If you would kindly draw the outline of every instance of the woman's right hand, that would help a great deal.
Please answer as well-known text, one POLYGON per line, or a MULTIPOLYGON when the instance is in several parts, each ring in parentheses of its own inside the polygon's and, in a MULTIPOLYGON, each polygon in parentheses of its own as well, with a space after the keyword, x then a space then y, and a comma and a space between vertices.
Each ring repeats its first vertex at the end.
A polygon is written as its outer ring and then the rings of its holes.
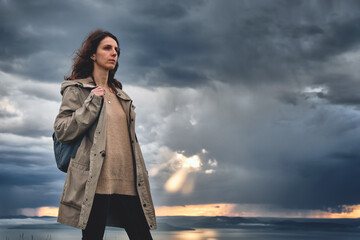
POLYGON ((93 93, 95 95, 103 98, 105 94, 105 89, 99 86, 98 87, 92 90, 91 93, 93 93))

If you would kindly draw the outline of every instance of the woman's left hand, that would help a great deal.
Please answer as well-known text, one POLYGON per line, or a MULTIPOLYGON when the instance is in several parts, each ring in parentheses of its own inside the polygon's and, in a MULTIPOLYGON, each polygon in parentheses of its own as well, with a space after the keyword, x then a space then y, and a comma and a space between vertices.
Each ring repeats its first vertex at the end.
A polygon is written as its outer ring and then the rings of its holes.
POLYGON ((99 86, 98 87, 92 90, 91 93, 92 93, 97 96, 104 98, 105 93, 105 89, 99 86))

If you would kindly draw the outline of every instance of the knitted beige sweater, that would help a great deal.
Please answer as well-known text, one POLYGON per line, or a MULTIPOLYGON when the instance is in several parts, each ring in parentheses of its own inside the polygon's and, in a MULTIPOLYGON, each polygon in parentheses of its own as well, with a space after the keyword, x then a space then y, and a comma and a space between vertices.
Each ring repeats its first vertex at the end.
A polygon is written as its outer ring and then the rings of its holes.
POLYGON ((129 135, 127 125, 127 117, 120 103, 115 94, 107 91, 104 97, 104 104, 106 104, 107 121, 106 142, 106 153, 97 186, 96 193, 101 194, 120 194, 136 196, 137 194, 135 189, 134 172, 133 161, 129 135), (109 99, 111 103, 108 103, 109 99))

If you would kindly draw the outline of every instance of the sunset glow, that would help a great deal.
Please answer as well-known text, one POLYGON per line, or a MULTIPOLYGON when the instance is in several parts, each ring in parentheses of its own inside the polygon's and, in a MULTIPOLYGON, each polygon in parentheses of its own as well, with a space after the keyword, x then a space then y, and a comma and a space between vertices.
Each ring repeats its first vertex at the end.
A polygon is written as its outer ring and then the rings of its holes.
POLYGON ((360 205, 345 206, 345 212, 341 213, 333 213, 325 211, 317 210, 301 210, 303 211, 295 210, 267 210, 259 206, 254 205, 250 206, 249 205, 218 203, 220 204, 187 205, 183 206, 164 206, 156 207, 156 212, 158 216, 209 216, 248 217, 277 217, 300 218, 360 218, 360 205))
POLYGON ((177 162, 179 167, 177 171, 175 171, 171 177, 167 180, 164 186, 165 190, 172 193, 181 191, 184 194, 189 194, 193 191, 194 185, 194 178, 189 173, 200 171, 202 163, 200 158, 197 154, 190 157, 187 157, 180 153, 177 153, 175 159, 169 160, 172 162, 177 162))
POLYGON ((23 208, 19 210, 19 212, 22 216, 23 215, 30 217, 39 216, 37 217, 46 216, 57 217, 58 215, 58 209, 59 208, 55 207, 43 206, 45 207, 35 208, 23 208))
POLYGON ((351 206, 345 206, 345 212, 339 213, 329 213, 328 219, 329 218, 360 218, 360 205, 353 205, 351 206))
POLYGON ((185 180, 186 180, 187 172, 185 169, 181 169, 171 176, 167 181, 165 185, 165 189, 169 192, 176 192, 180 190, 184 184, 185 180))
POLYGON ((164 206, 156 207, 156 214, 159 216, 234 216, 241 216, 237 213, 232 212, 237 204, 206 204, 204 205, 196 205, 174 206, 164 206))
MULTIPOLYGON (((260 207, 255 205, 251 206, 238 204, 218 203, 220 204, 203 204, 195 205, 173 206, 156 206, 156 216, 206 216, 211 217, 215 216, 242 217, 277 217, 300 218, 360 218, 360 205, 345 206, 344 208, 345 212, 341 213, 333 213, 325 211, 315 210, 304 210, 300 211, 296 210, 280 211, 275 210, 273 211, 267 211, 260 207)), ((25 208, 21 209, 20 213, 29 217, 38 216, 48 216, 57 217, 58 213, 58 207, 51 207, 45 206, 38 208, 25 208)))
POLYGON ((42 207, 38 209, 37 217, 38 216, 50 216, 57 217, 58 213, 58 208, 56 207, 42 207))
POLYGON ((190 168, 197 169, 201 167, 201 161, 198 155, 195 155, 191 157, 187 158, 182 155, 183 154, 178 154, 178 158, 182 160, 183 162, 183 167, 188 168, 190 168))

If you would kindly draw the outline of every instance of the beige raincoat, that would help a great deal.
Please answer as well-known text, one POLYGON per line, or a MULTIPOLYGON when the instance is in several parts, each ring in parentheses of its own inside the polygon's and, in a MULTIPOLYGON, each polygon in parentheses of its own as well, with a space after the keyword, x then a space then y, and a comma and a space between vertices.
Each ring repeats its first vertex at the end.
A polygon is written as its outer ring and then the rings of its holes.
MULTIPOLYGON (((78 228, 85 229, 91 210, 99 176, 103 161, 106 154, 105 150, 106 140, 106 104, 103 104, 103 99, 90 92, 96 87, 90 77, 85 79, 71 80, 67 80, 62 83, 61 90, 63 97, 59 113, 55 119, 54 128, 55 133, 58 140, 64 143, 71 142, 82 137, 81 143, 75 157, 71 159, 66 178, 59 207, 58 222, 78 228)), ((129 96, 122 89, 117 89, 116 94, 124 110, 128 117, 128 126, 131 143, 134 164, 136 173, 135 180, 136 187, 143 211, 150 229, 156 229, 156 223, 155 212, 151 196, 148 176, 141 150, 135 132, 135 108, 129 96)), ((110 226, 123 227, 116 222, 116 218, 108 218, 107 225, 110 226)))

